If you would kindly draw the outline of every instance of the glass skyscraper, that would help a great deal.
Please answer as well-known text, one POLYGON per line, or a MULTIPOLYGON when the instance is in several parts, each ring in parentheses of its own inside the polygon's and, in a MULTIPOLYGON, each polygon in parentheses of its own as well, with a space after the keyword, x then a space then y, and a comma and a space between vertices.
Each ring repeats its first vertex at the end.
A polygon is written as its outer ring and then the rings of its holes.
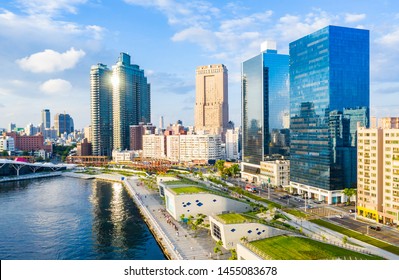
POLYGON ((356 183, 356 176, 351 172, 345 171, 345 166, 356 166, 356 156, 350 156, 351 152, 344 152, 354 148, 357 122, 367 127, 369 123, 369 31, 365 30, 333 26, 329 26, 290 43, 290 111, 291 155, 290 178, 292 186, 331 203, 340 201, 339 193, 332 194, 333 191, 351 187, 356 183))
POLYGON ((243 126, 242 135, 243 139, 242 144, 242 159, 244 172, 255 173, 259 173, 257 168, 252 165, 259 165, 266 155, 273 153, 288 154, 289 136, 287 122, 283 120, 288 117, 289 109, 289 98, 288 75, 289 56, 277 53, 275 42, 269 41, 262 48, 260 54, 242 63, 242 122, 243 126), (277 135, 286 135, 286 137, 280 137, 277 135))
POLYGON ((138 65, 131 64, 129 55, 125 53, 121 53, 119 58, 117 64, 112 67, 113 101, 113 143, 114 149, 124 150, 125 149, 129 149, 130 144, 129 129, 129 125, 137 125, 141 122, 147 123, 151 122, 150 99, 150 84, 147 83, 147 79, 144 74, 144 70, 140 69, 138 65))
POLYGON ((109 70, 105 64, 98 64, 91 67, 90 77, 91 79, 91 124, 92 154, 95 156, 112 156, 112 124, 113 126, 112 117, 112 90, 111 77, 112 73, 110 69, 109 70))

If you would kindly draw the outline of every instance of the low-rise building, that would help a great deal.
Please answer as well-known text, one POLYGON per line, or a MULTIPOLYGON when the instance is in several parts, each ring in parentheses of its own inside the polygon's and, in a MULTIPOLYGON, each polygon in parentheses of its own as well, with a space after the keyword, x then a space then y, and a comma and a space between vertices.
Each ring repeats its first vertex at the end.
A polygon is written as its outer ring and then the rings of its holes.
POLYGON ((251 219, 237 213, 224 213, 226 214, 213 215, 209 217, 209 220, 212 238, 217 241, 221 240, 225 249, 236 249, 237 245, 244 239, 250 241, 271 237, 288 233, 287 231, 281 230, 261 223, 255 219, 251 219))
POLYGON ((204 135, 180 135, 180 162, 202 162, 206 163, 210 160, 216 160, 221 159, 221 135, 204 135))
POLYGON ((163 135, 158 135, 152 134, 150 135, 143 135, 143 157, 145 158, 158 159, 164 159, 166 156, 166 147, 165 136, 163 135))
POLYGON ((251 210, 252 208, 248 203, 235 199, 231 198, 219 191, 209 189, 203 186, 187 183, 186 185, 184 181, 171 181, 167 182, 159 182, 159 186, 165 198, 166 209, 171 216, 176 220, 180 221, 184 217, 186 218, 191 215, 195 217, 197 214, 209 215, 229 210, 236 212, 246 212, 251 210))
POLYGON ((0 152, 6 151, 10 152, 14 152, 15 150, 15 145, 14 138, 10 137, 11 136, 7 136, 3 135, 5 136, 0 137, 0 152))
POLYGON ((122 151, 113 150, 112 153, 112 160, 117 163, 120 162, 128 162, 132 161, 136 156, 137 158, 137 152, 128 150, 122 151))
POLYGON ((284 187, 289 186, 290 182, 289 180, 290 172, 290 164, 289 160, 277 160, 273 161, 264 161, 260 163, 260 178, 261 182, 269 184, 274 187, 284 187))

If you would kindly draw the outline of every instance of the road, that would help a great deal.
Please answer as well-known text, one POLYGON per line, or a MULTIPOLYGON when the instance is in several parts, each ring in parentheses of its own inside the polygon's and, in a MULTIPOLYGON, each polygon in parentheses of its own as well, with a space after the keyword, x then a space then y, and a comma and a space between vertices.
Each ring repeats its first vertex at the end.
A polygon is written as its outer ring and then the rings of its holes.
POLYGON ((376 238, 394 245, 399 246, 399 231, 393 228, 386 226, 380 226, 382 231, 377 231, 367 228, 371 224, 360 220, 355 220, 353 215, 352 217, 347 217, 341 218, 333 217, 329 218, 329 220, 341 225, 345 227, 376 238))

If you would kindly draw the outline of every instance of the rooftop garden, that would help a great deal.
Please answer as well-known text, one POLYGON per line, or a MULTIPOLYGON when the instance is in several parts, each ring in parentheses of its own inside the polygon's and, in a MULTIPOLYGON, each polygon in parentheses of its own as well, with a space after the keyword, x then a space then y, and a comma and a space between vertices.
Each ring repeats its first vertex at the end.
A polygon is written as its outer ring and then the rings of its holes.
POLYGON ((245 245, 265 259, 281 260, 323 260, 340 259, 353 260, 357 259, 368 260, 379 260, 383 258, 377 256, 364 254, 356 252, 332 245, 306 238, 290 236, 277 236, 248 243, 245 245))
POLYGON ((223 214, 217 215, 217 218, 222 222, 226 224, 233 224, 244 223, 248 221, 249 221, 249 219, 242 215, 237 213, 225 213, 227 214, 223 214))
POLYGON ((172 188, 171 191, 178 195, 183 194, 190 194, 205 193, 209 193, 211 192, 207 189, 201 187, 193 186, 188 186, 184 187, 172 188))
POLYGON ((178 177, 180 178, 175 178, 178 180, 166 181, 162 181, 163 184, 168 186, 179 185, 194 185, 203 186, 203 184, 201 184, 195 181, 187 179, 188 178, 182 178, 178 177))

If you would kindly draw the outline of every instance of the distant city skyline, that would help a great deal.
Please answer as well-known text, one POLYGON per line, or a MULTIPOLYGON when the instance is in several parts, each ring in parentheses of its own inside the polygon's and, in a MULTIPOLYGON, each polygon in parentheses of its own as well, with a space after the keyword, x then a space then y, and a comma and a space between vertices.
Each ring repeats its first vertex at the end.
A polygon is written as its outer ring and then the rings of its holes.
POLYGON ((41 119, 41 112, 45 107, 53 114, 67 112, 73 116, 76 129, 90 125, 90 66, 99 63, 112 64, 116 62, 116 53, 126 52, 132 55, 132 60, 145 70, 152 89, 152 119, 157 120, 163 115, 165 124, 172 123, 179 119, 186 125, 194 125, 195 83, 195 70, 199 65, 224 64, 229 70, 229 117, 237 126, 241 125, 241 105, 240 66, 242 62, 259 53, 259 44, 266 40, 276 40, 279 53, 288 54, 288 46, 290 42, 330 24, 351 27, 358 27, 370 30, 371 102, 371 117, 399 116, 399 83, 397 76, 399 69, 399 54, 396 50, 399 42, 399 9, 395 0, 377 1, 367 0, 360 2, 339 0, 329 3, 325 1, 275 1, 268 3, 261 1, 182 1, 178 0, 156 1, 125 0, 103 2, 88 0, 57 1, 27 0, 4 0, 0 5, 0 58, 3 66, 0 70, 0 128, 7 128, 10 122, 16 123, 17 127, 25 127, 29 122, 39 126, 41 119))

